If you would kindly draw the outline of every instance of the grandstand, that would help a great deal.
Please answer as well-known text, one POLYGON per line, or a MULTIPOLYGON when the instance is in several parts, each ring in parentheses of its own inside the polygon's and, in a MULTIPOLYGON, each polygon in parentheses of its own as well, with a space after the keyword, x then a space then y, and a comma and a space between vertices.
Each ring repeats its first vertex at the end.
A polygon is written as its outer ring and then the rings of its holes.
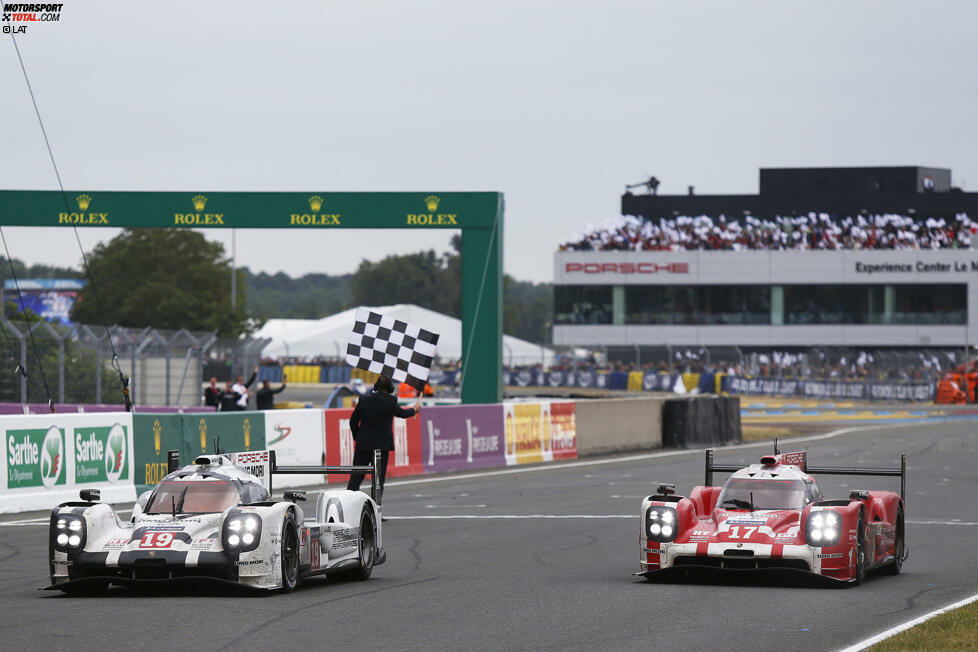
POLYGON ((924 167, 840 168, 761 169, 759 195, 669 195, 624 193, 622 216, 564 242, 555 256, 554 345, 614 348, 628 347, 735 347, 752 351, 794 351, 816 347, 886 350, 935 348, 963 350, 978 343, 978 257, 972 241, 978 228, 978 193, 965 193, 951 186, 951 170, 924 167))

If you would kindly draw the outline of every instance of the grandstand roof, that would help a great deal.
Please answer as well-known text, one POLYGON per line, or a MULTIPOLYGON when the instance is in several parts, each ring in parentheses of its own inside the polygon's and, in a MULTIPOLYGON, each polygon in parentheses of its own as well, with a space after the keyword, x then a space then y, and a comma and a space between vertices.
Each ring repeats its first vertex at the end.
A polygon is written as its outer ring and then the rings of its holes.
POLYGON ((679 215, 724 215, 731 217, 749 214, 758 217, 824 212, 839 215, 856 215, 864 212, 916 215, 924 218, 978 213, 978 193, 967 193, 951 186, 951 170, 918 166, 900 167, 828 168, 764 168, 760 170, 760 195, 634 195, 627 191, 621 198, 622 215, 634 215, 652 219, 679 215))
MULTIPOLYGON (((347 340, 354 324, 356 307, 319 319, 270 319, 253 337, 272 339, 261 354, 266 357, 316 357, 341 358, 345 355, 347 340)), ((366 307, 371 310, 430 330, 440 335, 437 351, 441 361, 455 361, 463 357, 461 320, 411 304, 399 304, 390 306, 366 307)), ((542 363, 547 366, 553 363, 553 350, 504 334, 503 341, 503 363, 516 365, 542 363)))

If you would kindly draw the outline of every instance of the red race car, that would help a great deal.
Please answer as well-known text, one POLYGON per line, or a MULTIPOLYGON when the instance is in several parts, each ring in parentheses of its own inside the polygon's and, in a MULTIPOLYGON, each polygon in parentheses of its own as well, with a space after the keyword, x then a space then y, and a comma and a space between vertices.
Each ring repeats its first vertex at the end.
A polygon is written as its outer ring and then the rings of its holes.
POLYGON ((689 497, 676 496, 673 484, 658 484, 657 493, 642 500, 639 575, 650 578, 677 572, 684 573, 700 569, 751 572, 766 570, 796 572, 859 585, 868 570, 880 568, 891 574, 898 574, 909 550, 905 538, 905 506, 906 454, 902 455, 900 468, 874 469, 808 467, 806 452, 768 455, 747 468, 714 464, 714 451, 706 450, 706 486, 694 487, 689 497), (812 474, 879 475, 901 477, 901 494, 888 491, 851 490, 848 499, 825 500, 812 474), (713 486, 713 472, 733 472, 722 488, 713 486))

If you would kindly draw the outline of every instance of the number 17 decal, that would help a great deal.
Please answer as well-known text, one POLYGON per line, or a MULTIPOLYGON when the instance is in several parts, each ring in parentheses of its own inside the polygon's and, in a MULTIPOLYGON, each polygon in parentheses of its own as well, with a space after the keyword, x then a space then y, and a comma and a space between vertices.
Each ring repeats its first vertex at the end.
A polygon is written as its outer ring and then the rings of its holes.
POLYGON ((139 543, 139 548, 170 548, 174 538, 173 533, 169 532, 155 532, 151 531, 144 534, 139 543))
POLYGON ((740 538, 749 539, 754 532, 758 529, 756 526, 752 527, 745 527, 743 537, 740 536, 740 526, 734 526, 730 528, 729 538, 734 539, 740 538))

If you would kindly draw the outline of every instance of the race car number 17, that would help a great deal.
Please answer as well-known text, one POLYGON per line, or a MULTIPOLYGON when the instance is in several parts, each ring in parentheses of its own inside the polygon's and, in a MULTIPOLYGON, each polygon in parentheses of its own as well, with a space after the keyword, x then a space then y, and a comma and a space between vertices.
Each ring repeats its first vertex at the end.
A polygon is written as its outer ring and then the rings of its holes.
POLYGON ((139 543, 139 548, 169 548, 173 541, 173 533, 167 532, 153 532, 152 531, 144 534, 139 543))

